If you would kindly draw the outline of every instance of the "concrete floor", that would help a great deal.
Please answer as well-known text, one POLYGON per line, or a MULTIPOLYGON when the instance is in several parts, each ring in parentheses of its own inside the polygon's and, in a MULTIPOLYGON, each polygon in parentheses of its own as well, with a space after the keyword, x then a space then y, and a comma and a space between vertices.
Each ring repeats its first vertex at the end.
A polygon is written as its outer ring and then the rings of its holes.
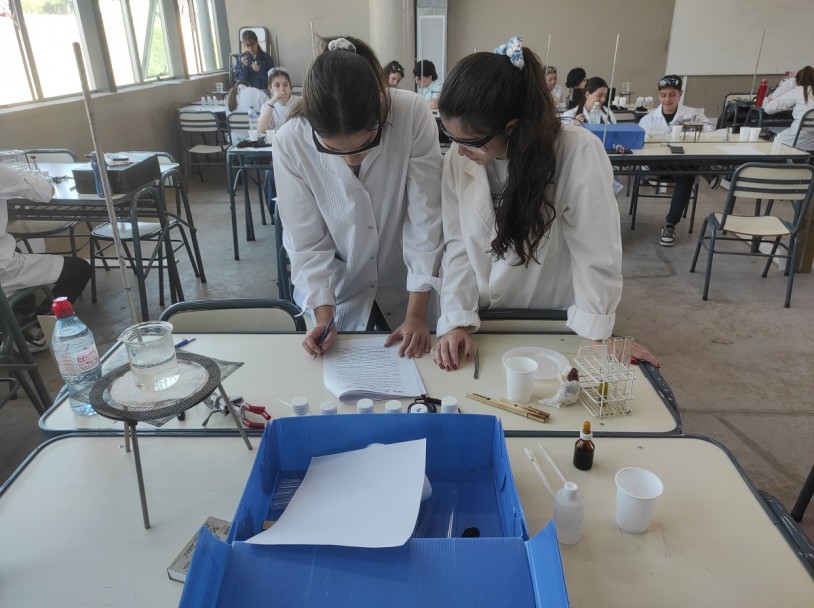
MULTIPOLYGON (((646 200, 641 203, 635 232, 629 229, 628 200, 620 195, 624 260, 625 290, 617 315, 616 332, 634 336, 659 357, 664 376, 678 399, 685 433, 704 434, 722 443, 732 452, 756 487, 774 495, 790 509, 814 460, 814 303, 814 275, 804 274, 796 277, 791 309, 783 309, 785 279, 775 267, 766 279, 760 279, 761 266, 758 261, 730 256, 715 261, 709 302, 701 301, 703 273, 688 273, 696 239, 681 222, 675 248, 659 247, 658 234, 668 202, 646 200)), ((273 226, 260 226, 255 204, 256 242, 246 243, 241 223, 241 261, 233 260, 227 198, 222 174, 210 170, 203 185, 197 178, 190 180, 190 191, 209 283, 202 285, 193 278, 188 260, 180 260, 186 298, 277 297, 273 226)), ((92 305, 89 296, 78 301, 77 312, 94 331, 100 352, 106 350, 130 322, 118 272, 99 272, 99 303, 92 305)), ((26 398, 19 398, 0 410, 0 483, 43 439, 37 427, 38 416, 26 398)), ((709 191, 702 180, 698 218, 722 207, 724 190, 709 191)), ((47 352, 35 355, 53 395, 62 386, 52 356, 47 352)), ((157 301, 156 276, 151 275, 151 317, 156 319, 162 310, 157 301)), ((814 506, 803 521, 803 530, 814 539, 814 506)), ((701 228, 697 220, 695 237, 701 228)))

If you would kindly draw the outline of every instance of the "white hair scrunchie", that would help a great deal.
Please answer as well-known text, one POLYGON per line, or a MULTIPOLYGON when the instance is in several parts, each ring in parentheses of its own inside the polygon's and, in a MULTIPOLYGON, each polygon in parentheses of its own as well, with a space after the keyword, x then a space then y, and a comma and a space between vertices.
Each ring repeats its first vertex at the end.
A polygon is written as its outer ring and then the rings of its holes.
POLYGON ((356 46, 345 38, 341 37, 330 41, 327 48, 328 52, 339 50, 349 51, 355 53, 356 51, 356 46))
POLYGON ((496 54, 508 56, 515 67, 522 70, 525 64, 524 63, 522 47, 522 36, 513 36, 507 43, 496 48, 494 52, 496 54))

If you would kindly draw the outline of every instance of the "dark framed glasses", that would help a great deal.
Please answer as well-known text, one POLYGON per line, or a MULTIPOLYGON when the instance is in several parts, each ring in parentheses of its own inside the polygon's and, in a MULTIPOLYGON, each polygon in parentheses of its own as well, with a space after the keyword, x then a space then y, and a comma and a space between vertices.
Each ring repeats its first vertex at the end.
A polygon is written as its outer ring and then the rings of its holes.
POLYGON ((505 130, 502 128, 488 136, 475 140, 468 140, 457 138, 450 134, 449 132, 441 122, 440 127, 444 134, 452 141, 475 152, 485 153, 482 149, 485 146, 497 136, 505 130))
POLYGON ((658 83, 657 88, 662 89, 660 88, 671 87, 676 88, 680 90, 682 89, 682 79, 678 76, 674 75, 670 75, 662 78, 658 83))
POLYGON ((328 148, 312 128, 312 135, 315 146, 319 152, 326 154, 341 156, 350 156, 364 152, 376 147, 380 144, 382 136, 382 124, 379 120, 377 131, 373 139, 359 148, 351 151, 341 151, 328 148))

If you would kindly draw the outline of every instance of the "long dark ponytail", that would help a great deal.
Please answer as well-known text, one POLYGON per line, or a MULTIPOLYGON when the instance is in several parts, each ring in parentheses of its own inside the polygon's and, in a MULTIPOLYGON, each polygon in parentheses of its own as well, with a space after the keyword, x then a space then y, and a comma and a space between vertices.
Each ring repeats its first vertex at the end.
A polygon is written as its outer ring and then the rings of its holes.
POLYGON ((552 183, 556 167, 554 145, 562 127, 547 88, 543 66, 538 56, 528 49, 523 49, 524 67, 519 70, 507 56, 481 52, 470 55, 457 64, 446 79, 439 102, 439 110, 444 120, 457 120, 475 134, 488 135, 505 128, 512 119, 519 120, 508 137, 508 179, 496 212, 496 236, 491 245, 491 253, 498 259, 504 258, 511 250, 517 257, 517 265, 528 265, 533 261, 537 262, 537 251, 556 215, 556 209, 548 194, 548 185, 552 183))

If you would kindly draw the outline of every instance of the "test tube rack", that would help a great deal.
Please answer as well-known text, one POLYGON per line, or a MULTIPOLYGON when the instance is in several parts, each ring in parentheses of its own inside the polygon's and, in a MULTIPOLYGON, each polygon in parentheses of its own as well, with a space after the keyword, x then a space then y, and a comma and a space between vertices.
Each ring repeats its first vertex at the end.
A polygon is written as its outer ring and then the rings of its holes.
POLYGON ((630 365, 633 337, 604 340, 602 344, 589 345, 581 347, 575 360, 578 367, 580 386, 579 401, 595 417, 601 419, 607 416, 632 413, 633 384, 635 377, 635 369, 630 365))

